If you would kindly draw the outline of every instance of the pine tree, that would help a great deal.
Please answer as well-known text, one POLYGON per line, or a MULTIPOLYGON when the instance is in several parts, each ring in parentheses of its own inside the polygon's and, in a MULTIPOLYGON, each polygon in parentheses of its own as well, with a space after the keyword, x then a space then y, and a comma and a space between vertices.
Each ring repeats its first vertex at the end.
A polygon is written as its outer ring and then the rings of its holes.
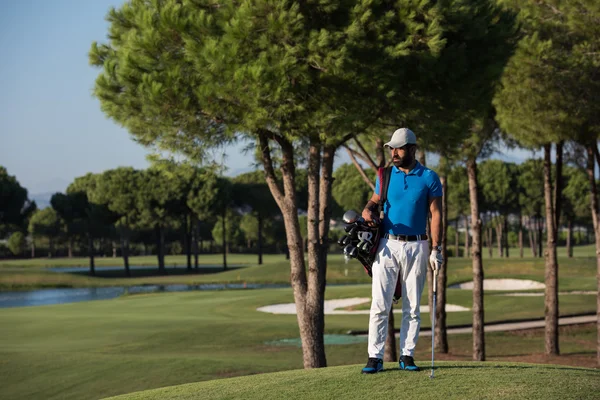
MULTIPOLYGON (((126 128, 142 144, 181 153, 198 160, 205 160, 211 149, 243 135, 258 146, 268 186, 284 218, 291 268, 291 275, 306 368, 325 366, 323 305, 331 200, 331 186, 335 151, 348 140, 383 121, 426 121, 428 112, 448 116, 447 107, 459 114, 463 96, 479 90, 478 84, 497 67, 496 48, 504 49, 505 33, 495 28, 499 20, 511 19, 486 0, 449 2, 400 0, 310 1, 254 0, 218 3, 213 0, 186 2, 171 0, 133 0, 109 12, 110 34, 108 44, 92 44, 90 63, 103 68, 96 82, 95 91, 104 112, 126 128), (304 159, 307 166, 308 208, 308 258, 305 264, 298 217, 297 162, 304 159), (278 164, 282 179, 278 181, 274 167, 278 164), (482 54, 470 48, 486 48, 482 54)), ((443 140, 443 133, 424 130, 429 140, 443 140)))

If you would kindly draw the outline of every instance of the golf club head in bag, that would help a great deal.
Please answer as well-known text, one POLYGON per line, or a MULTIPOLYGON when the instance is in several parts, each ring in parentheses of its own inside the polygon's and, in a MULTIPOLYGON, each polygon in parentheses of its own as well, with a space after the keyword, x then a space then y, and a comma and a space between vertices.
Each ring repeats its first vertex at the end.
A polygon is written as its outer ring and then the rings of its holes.
POLYGON ((377 220, 375 226, 370 226, 358 213, 353 210, 349 210, 343 216, 343 220, 346 224, 344 229, 347 234, 340 239, 338 243, 343 249, 344 254, 352 258, 356 258, 363 266, 368 275, 372 277, 372 265, 375 259, 380 236, 379 224, 377 220))
POLYGON ((349 224, 351 224, 357 221, 357 220, 362 217, 355 211, 353 210, 349 210, 344 213, 343 218, 344 223, 349 224))

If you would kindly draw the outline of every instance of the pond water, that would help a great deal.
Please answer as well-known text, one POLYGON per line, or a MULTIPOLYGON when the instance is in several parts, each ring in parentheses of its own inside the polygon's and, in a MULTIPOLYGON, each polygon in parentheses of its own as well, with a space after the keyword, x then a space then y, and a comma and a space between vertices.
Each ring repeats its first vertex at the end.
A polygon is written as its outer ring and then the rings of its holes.
POLYGON ((72 303, 86 301, 112 299, 126 294, 147 293, 219 290, 273 288, 278 288, 289 287, 289 285, 281 284, 217 284, 183 285, 155 285, 133 286, 127 287, 123 286, 90 288, 75 288, 43 289, 28 291, 0 292, 0 308, 32 306, 72 303))
MULTIPOLYGON (((77 267, 63 267, 47 268, 48 271, 62 273, 88 273, 90 270, 89 266, 83 267, 79 266, 77 267)), ((123 271, 125 270, 123 266, 95 266, 95 272, 106 271, 123 271)), ((129 268, 133 271, 138 270, 158 270, 158 266, 130 266, 129 268)), ((222 271, 223 267, 222 265, 200 265, 199 267, 200 271, 209 269, 213 269, 222 271)), ((188 266, 184 265, 166 265, 165 270, 186 270, 188 266)), ((242 267, 242 265, 228 265, 229 270, 242 267)), ((198 269, 193 268, 192 271, 198 271, 198 269)))

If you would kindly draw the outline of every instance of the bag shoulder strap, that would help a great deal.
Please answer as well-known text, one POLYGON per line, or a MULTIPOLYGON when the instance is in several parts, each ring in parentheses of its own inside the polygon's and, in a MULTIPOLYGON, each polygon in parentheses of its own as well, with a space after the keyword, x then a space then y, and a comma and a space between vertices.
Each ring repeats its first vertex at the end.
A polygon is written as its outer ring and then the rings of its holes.
POLYGON ((380 198, 378 206, 379 206, 379 214, 380 220, 383 220, 384 205, 387 199, 388 188, 391 176, 391 171, 392 169, 391 166, 386 168, 378 168, 378 174, 380 181, 380 198))

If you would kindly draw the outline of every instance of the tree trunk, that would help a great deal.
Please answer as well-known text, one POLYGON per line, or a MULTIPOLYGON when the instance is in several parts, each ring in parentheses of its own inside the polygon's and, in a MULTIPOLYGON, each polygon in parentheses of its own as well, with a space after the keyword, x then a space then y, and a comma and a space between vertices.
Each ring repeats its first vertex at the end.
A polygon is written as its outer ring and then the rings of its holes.
POLYGON ((33 235, 31 237, 31 258, 35 258, 35 241, 33 235))
POLYGON ((124 261, 124 265, 126 276, 130 277, 131 275, 129 264, 129 231, 128 227, 123 227, 121 231, 121 246, 122 256, 124 261))
POLYGON ((223 207, 222 214, 222 239, 223 249, 222 247, 223 255, 223 270, 227 270, 227 260, 228 244, 227 240, 226 223, 226 217, 227 209, 224 205, 223 207))
POLYGON ((184 246, 186 257, 186 262, 187 270, 190 271, 192 270, 192 225, 192 219, 191 215, 187 214, 184 217, 183 225, 184 241, 184 246))
POLYGON ((537 256, 537 245, 535 242, 535 236, 534 232, 532 229, 531 219, 528 224, 529 226, 528 233, 532 255, 532 257, 536 258, 537 256))
MULTIPOLYGON (((446 319, 446 299, 447 271, 448 259, 447 254, 448 206, 448 195, 447 178, 443 174, 440 178, 443 193, 442 198, 442 244, 443 263, 438 273, 437 280, 436 307, 435 320, 436 318, 435 331, 434 346, 437 351, 444 354, 448 353, 448 345, 446 319)), ((456 236, 458 237, 458 231, 456 236)), ((432 278, 435 279, 434 275, 432 278)))
POLYGON ((538 250, 537 255, 541 258, 543 254, 542 246, 543 238, 543 222, 541 217, 539 218, 538 219, 538 233, 537 238, 538 250))
POLYGON ((396 343, 394 315, 394 305, 392 304, 389 315, 388 320, 388 333, 386 339, 384 350, 384 355, 383 360, 386 362, 397 362, 398 360, 396 343))
POLYGON ((588 224, 586 227, 586 245, 587 245, 591 244, 590 233, 590 227, 588 224))
POLYGON ((459 218, 461 217, 457 217, 457 218, 455 221, 455 236, 454 255, 455 257, 459 257, 460 256, 460 252, 459 247, 460 249, 459 238, 459 218))
POLYGON ((503 228, 504 234, 503 233, 504 240, 504 244, 505 254, 506 258, 509 258, 509 243, 508 239, 509 235, 508 236, 509 231, 508 222, 508 215, 504 217, 504 230, 503 228))
POLYGON ((465 240, 464 257, 466 258, 470 257, 470 234, 469 236, 470 229, 468 221, 468 216, 465 216, 465 240))
POLYGON ((556 145, 555 151, 556 153, 556 170, 554 190, 553 204, 554 208, 554 226, 556 231, 555 236, 555 240, 558 241, 558 233, 560 229, 560 222, 562 206, 563 176, 562 178, 563 164, 563 150, 564 142, 560 140, 556 145))
POLYGON ((54 248, 54 242, 52 237, 50 235, 49 237, 49 247, 48 258, 52 258, 54 251, 53 246, 54 248))
POLYGON ((491 258, 493 258, 493 231, 491 226, 488 226, 486 230, 487 234, 487 245, 490 259, 491 258))
POLYGON ((375 145, 376 143, 375 149, 377 164, 378 167, 381 168, 385 167, 386 163, 386 153, 387 153, 384 148, 384 142, 381 138, 377 137, 375 145))
POLYGON ((199 260, 198 262, 199 249, 198 242, 200 238, 200 222, 196 216, 195 215, 193 220, 194 228, 193 226, 194 232, 193 244, 194 258, 194 268, 197 269, 199 268, 199 260))
POLYGON ((68 258, 73 258, 73 241, 72 237, 69 237, 68 242, 68 258))
POLYGON ((473 348, 473 360, 478 361, 485 361, 484 313, 483 282, 484 277, 482 257, 481 238, 481 221, 479 217, 477 169, 476 160, 472 158, 467 161, 467 169, 469 184, 469 190, 471 209, 471 228, 473 233, 472 250, 473 282, 473 324, 472 328, 473 348))
POLYGON ((556 234, 555 215, 553 205, 553 191, 551 177, 551 143, 544 145, 544 185, 545 207, 547 234, 547 238, 545 254, 545 349, 545 355, 559 355, 558 329, 558 266, 556 250, 556 234))
POLYGON ((523 234, 523 226, 522 221, 523 217, 520 211, 519 216, 519 230, 518 234, 519 250, 520 258, 524 258, 524 253, 523 234))
POLYGON ((161 225, 157 224, 155 227, 157 249, 158 269, 160 274, 165 274, 164 255, 164 236, 163 229, 161 225))
MULTIPOLYGON (((283 215, 290 261, 290 279, 293 290, 302 345, 304 368, 310 368, 327 367, 323 335, 324 331, 324 307, 325 271, 310 270, 307 278, 305 262, 299 223, 295 187, 295 179, 294 150, 292 144, 284 138, 267 131, 259 131, 261 158, 265 171, 266 180, 270 190, 283 215), (277 140, 281 148, 282 156, 281 168, 283 184, 283 188, 278 185, 271 157, 269 139, 277 140)), ((315 176, 310 175, 319 172, 314 160, 309 160, 309 194, 308 204, 313 204, 319 201, 315 196, 315 176)), ((309 227, 315 235, 314 223, 309 222, 309 227)), ((323 229, 327 228, 329 221, 323 221, 323 229)), ((309 258, 314 262, 314 258, 309 253, 309 258)), ((311 147, 316 144, 311 143, 311 147)))
POLYGON ((567 252, 568 258, 572 258, 573 256, 572 242, 573 230, 572 222, 570 219, 568 222, 567 240, 566 241, 567 252))
POLYGON ((90 262, 90 275, 95 276, 95 272, 94 253, 94 244, 92 235, 88 232, 88 254, 90 262))
POLYGON ((503 249, 502 245, 503 239, 503 224, 502 217, 499 217, 495 227, 496 233, 497 245, 499 257, 502 258, 504 254, 503 253, 503 249))
MULTIPOLYGON (((308 286, 307 301, 317 308, 323 308, 326 259, 326 253, 323 252, 323 247, 328 238, 321 235, 321 221, 323 211, 321 206, 326 206, 326 204, 320 204, 327 199, 321 196, 321 187, 326 183, 320 181, 321 159, 321 144, 319 140, 315 138, 310 140, 307 177, 308 181, 308 194, 309 198, 314 200, 308 202, 307 219, 307 235, 306 240, 308 255, 307 253, 308 273, 308 286), (315 304, 318 300, 321 304, 315 304)), ((313 324, 316 331, 324 332, 324 314, 319 315, 310 316, 310 323, 313 324)))
POLYGON ((263 217, 261 213, 259 212, 257 218, 258 216, 258 239, 257 243, 258 261, 258 265, 262 265, 263 263, 263 217))
POLYGON ((586 146, 587 154, 587 165, 586 170, 590 184, 590 192, 592 220, 595 236, 596 257, 597 267, 597 366, 600 367, 600 210, 598 202, 598 196, 595 175, 595 170, 594 155, 597 148, 595 143, 586 146))

